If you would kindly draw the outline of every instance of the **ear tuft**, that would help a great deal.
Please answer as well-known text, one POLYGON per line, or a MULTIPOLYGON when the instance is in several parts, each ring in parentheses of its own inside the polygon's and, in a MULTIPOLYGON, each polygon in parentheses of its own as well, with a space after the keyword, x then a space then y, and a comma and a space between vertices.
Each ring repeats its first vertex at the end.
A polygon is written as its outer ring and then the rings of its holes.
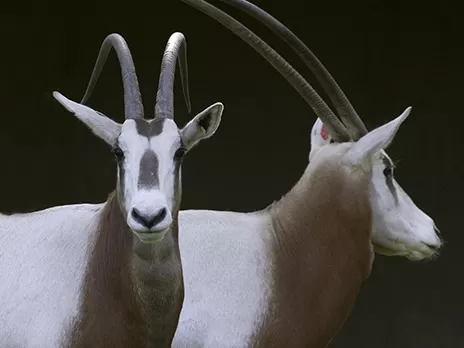
POLYGON ((390 145, 401 125, 409 115, 412 107, 408 107, 401 115, 388 123, 370 132, 353 144, 346 154, 346 157, 352 166, 365 166, 371 164, 371 160, 376 153, 383 149, 385 149, 390 145))
POLYGON ((121 125, 115 122, 96 110, 79 103, 73 101, 67 98, 57 91, 53 91, 53 96, 63 107, 73 114, 89 128, 91 129, 94 134, 111 146, 113 146, 116 141, 121 129, 121 125))

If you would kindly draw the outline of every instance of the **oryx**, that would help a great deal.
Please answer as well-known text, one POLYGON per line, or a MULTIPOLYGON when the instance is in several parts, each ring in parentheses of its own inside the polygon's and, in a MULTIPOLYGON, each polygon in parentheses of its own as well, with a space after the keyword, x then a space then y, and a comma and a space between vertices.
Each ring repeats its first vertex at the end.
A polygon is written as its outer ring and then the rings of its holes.
MULTIPOLYGON (((409 107, 397 118, 381 127, 369 132, 332 78, 306 46, 295 47, 315 71, 318 78, 327 89, 340 115, 341 121, 307 82, 276 52, 257 36, 233 18, 203 0, 182 0, 218 21, 249 44, 280 72, 300 94, 319 117, 312 129, 310 161, 301 178, 284 197, 262 210, 250 213, 203 210, 187 210, 180 213, 180 246, 184 270, 186 297, 173 344, 173 348, 220 347, 325 347, 341 326, 352 309, 361 286, 369 273, 372 260, 370 240, 377 252, 388 255, 397 255, 416 260, 434 257, 442 244, 433 220, 419 209, 393 178, 393 163, 384 150, 393 139, 400 125, 410 113, 409 107)), ((223 0, 254 14, 294 45, 296 37, 267 14, 256 12, 256 6, 241 0, 223 0)))
POLYGON ((128 45, 119 34, 108 35, 101 47, 88 89, 81 103, 77 103, 54 91, 54 97, 111 148, 117 163, 116 189, 104 203, 58 206, 28 214, 0 215, 0 344, 2 348, 25 347, 29 348, 156 347, 170 347, 178 321, 184 295, 182 269, 178 243, 178 216, 181 200, 181 166, 184 155, 201 140, 211 137, 219 126, 223 109, 222 103, 213 104, 196 116, 180 130, 174 121, 173 98, 173 85, 177 60, 180 67, 185 95, 189 109, 186 50, 186 43, 183 34, 176 32, 169 38, 162 61, 154 116, 152 120, 145 118, 137 77, 128 45), (93 88, 111 48, 115 49, 120 63, 124 88, 125 120, 121 125, 84 104, 93 88))

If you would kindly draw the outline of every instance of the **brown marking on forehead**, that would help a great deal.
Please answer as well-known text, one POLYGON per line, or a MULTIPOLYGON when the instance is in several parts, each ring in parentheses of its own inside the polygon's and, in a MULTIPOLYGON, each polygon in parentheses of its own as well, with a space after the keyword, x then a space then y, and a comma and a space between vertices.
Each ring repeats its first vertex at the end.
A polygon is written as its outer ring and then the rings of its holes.
POLYGON ((159 184, 159 180, 158 169, 159 167, 157 155, 151 150, 146 150, 141 159, 140 164, 138 183, 138 188, 141 189, 141 188, 148 189, 155 187, 159 184))
POLYGON ((142 245, 131 232, 120 209, 116 195, 112 192, 101 213, 100 223, 92 246, 82 289, 82 298, 78 315, 66 330, 62 348, 95 348, 106 347, 117 348, 138 347, 142 348, 155 347, 166 348, 170 347, 178 322, 184 295, 183 279, 178 242, 177 212, 175 213, 172 228, 163 241, 153 246, 142 245), (145 254, 143 259, 139 258, 140 253, 145 254), (147 249, 139 253, 139 249, 147 249))
POLYGON ((326 347, 344 323, 353 308, 362 285, 370 273, 372 263, 371 234, 371 211, 368 193, 370 176, 365 174, 353 175, 338 164, 340 160, 330 159, 315 165, 310 165, 298 183, 282 200, 269 208, 273 223, 274 242, 270 251, 272 270, 272 291, 267 317, 252 339, 251 348, 285 347, 300 348, 308 347, 321 348, 326 347))
POLYGON ((146 137, 149 138, 156 136, 157 136, 162 133, 165 120, 167 120, 164 118, 156 118, 153 120, 137 119, 133 120, 136 122, 136 127, 138 134, 146 137))

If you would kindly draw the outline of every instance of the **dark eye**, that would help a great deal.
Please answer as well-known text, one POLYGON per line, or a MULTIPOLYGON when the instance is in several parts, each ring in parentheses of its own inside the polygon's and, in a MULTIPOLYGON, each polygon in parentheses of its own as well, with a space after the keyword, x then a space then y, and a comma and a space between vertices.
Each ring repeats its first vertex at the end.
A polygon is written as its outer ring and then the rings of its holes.
POLYGON ((118 147, 114 147, 112 150, 112 152, 116 159, 119 161, 123 159, 124 155, 123 151, 118 147))
POLYGON ((181 160, 184 156, 186 152, 186 149, 182 147, 180 148, 176 151, 174 155, 174 159, 179 160, 181 160))
POLYGON ((386 177, 391 177, 393 174, 393 167, 386 167, 383 171, 383 173, 385 176, 386 177))

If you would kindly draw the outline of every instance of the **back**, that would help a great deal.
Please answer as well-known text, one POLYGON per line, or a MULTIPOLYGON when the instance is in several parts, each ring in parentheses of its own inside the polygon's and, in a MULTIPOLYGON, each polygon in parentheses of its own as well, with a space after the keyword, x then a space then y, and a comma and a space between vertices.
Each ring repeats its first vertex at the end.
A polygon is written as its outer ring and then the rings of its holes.
POLYGON ((58 347, 57 338, 70 318, 69 313, 77 313, 79 297, 77 283, 81 282, 85 270, 89 240, 92 236, 98 221, 98 214, 103 205, 81 204, 55 207, 36 212, 9 216, 0 214, 0 347, 58 347))

